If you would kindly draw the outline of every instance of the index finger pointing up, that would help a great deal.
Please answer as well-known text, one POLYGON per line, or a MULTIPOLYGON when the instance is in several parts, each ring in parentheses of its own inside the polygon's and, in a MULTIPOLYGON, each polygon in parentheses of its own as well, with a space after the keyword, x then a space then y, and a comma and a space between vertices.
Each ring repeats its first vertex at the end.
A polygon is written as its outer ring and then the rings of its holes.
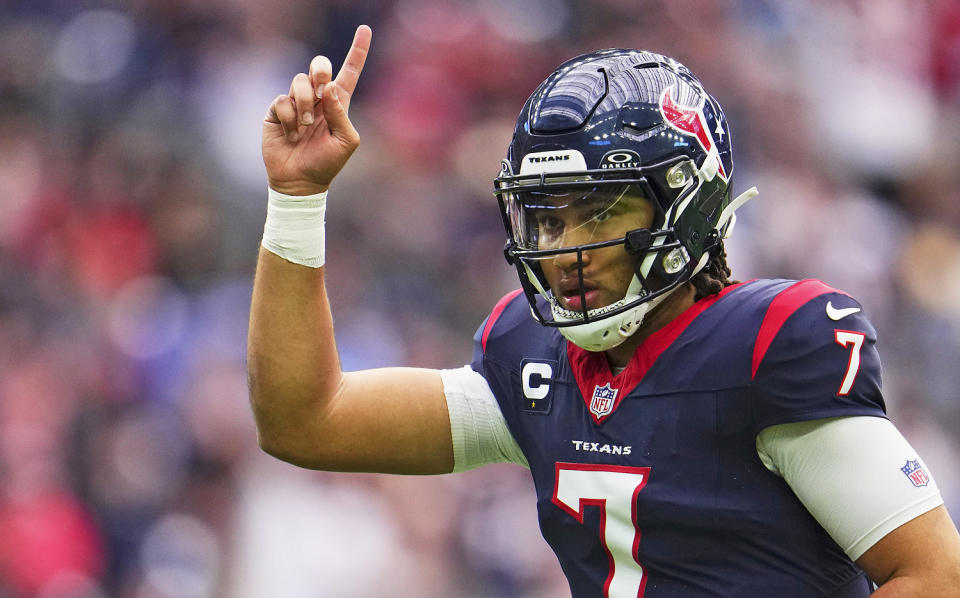
POLYGON ((357 29, 350 49, 342 66, 335 79, 336 84, 348 94, 352 94, 355 88, 366 59, 373 33, 368 25, 360 25, 357 29))

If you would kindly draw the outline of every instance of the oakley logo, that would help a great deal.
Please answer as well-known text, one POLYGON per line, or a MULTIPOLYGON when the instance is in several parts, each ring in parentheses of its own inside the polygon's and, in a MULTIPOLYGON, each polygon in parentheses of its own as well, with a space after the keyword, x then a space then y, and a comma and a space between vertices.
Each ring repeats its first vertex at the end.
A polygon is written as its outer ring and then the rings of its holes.
POLYGON ((829 318, 835 321, 840 320, 848 316, 861 311, 861 309, 857 307, 844 308, 840 309, 833 307, 831 302, 829 300, 826 306, 826 313, 829 318))
POLYGON ((605 169, 630 168, 638 168, 640 165, 640 158, 634 151, 614 151, 606 154, 601 161, 600 168, 605 169))

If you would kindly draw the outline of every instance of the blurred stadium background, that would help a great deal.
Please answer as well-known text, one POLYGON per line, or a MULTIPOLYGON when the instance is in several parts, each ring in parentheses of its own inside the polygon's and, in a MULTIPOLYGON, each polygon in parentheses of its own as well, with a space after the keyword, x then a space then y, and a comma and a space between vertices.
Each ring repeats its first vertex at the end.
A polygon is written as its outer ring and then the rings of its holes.
POLYGON ((532 88, 561 60, 599 47, 629 46, 661 51, 685 61, 721 101, 733 126, 737 192, 756 183, 762 195, 744 210, 729 250, 736 277, 818 277, 859 297, 879 330, 889 411, 932 468, 955 516, 960 515, 960 209, 960 5, 954 0, 646 0, 635 2, 608 0, 271 0, 10 0, 0 3, 0 550, 0 597, 83 598, 559 596, 567 592, 554 558, 538 534, 532 490, 524 470, 506 466, 432 479, 315 473, 294 469, 259 453, 247 404, 244 357, 251 278, 265 211, 265 179, 259 152, 260 121, 269 103, 317 53, 327 54, 338 67, 359 22, 374 29, 373 51, 351 110, 362 137, 361 148, 334 185, 328 215, 328 277, 346 369, 405 364, 452 368, 470 361, 471 335, 498 297, 518 284, 500 256, 504 236, 490 189, 517 113, 532 88))

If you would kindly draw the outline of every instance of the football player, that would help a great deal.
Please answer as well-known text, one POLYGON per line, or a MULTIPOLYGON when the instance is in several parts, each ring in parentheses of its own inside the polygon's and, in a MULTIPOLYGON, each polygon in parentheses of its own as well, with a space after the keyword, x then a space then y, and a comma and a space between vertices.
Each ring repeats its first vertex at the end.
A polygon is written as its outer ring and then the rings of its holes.
POLYGON ((720 106, 686 67, 666 56, 640 50, 610 49, 579 56, 560 65, 533 93, 522 109, 495 187, 508 239, 504 254, 518 272, 521 289, 502 298, 476 332, 474 362, 454 371, 402 368, 341 372, 324 281, 323 223, 327 189, 360 141, 346 113, 370 44, 371 31, 362 25, 336 79, 328 59, 318 56, 271 105, 263 126, 263 153, 269 179, 269 205, 253 296, 249 342, 250 389, 262 448, 274 456, 306 468, 433 475, 507 461, 528 467, 535 481, 541 532, 557 555, 574 596, 644 597, 707 596, 764 597, 960 596, 960 539, 926 464, 885 415, 875 331, 857 300, 816 280, 731 281, 723 248, 739 209, 757 190, 731 198, 731 133, 720 106))

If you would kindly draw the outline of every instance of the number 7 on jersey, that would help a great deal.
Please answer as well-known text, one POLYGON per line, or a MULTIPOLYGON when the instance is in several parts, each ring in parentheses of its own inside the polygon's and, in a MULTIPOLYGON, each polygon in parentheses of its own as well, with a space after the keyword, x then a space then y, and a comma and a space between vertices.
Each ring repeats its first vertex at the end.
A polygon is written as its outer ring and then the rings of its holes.
POLYGON ((853 385, 860 367, 860 354, 865 338, 864 333, 837 329, 835 332, 835 339, 837 343, 844 347, 852 345, 851 352, 846 373, 839 390, 837 396, 846 396, 849 392, 853 385))
POLYGON ((647 576, 637 557, 641 533, 636 523, 636 496, 648 481, 650 467, 641 467, 556 463, 553 503, 583 524, 585 507, 592 506, 600 508, 600 538, 610 561, 610 570, 604 586, 604 597, 609 598, 640 598, 643 594, 647 576))

